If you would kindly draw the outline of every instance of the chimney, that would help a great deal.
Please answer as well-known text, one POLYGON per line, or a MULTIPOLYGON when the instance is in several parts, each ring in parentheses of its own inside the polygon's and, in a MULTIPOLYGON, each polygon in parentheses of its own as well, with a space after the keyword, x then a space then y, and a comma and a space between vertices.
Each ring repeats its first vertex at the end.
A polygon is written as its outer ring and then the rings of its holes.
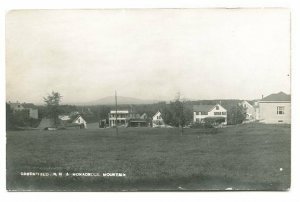
POLYGON ((262 93, 262 95, 262 100, 264 97, 262 93))

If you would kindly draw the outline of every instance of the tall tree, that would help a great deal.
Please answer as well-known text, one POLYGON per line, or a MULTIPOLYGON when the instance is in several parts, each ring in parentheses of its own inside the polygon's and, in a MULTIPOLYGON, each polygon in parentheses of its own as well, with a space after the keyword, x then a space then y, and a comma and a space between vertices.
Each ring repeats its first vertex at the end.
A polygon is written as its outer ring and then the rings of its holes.
POLYGON ((228 111, 227 109, 227 122, 229 125, 233 125, 242 123, 245 120, 246 116, 245 108, 243 106, 239 106, 238 104, 231 106, 231 109, 230 107, 228 111))
POLYGON ((172 100, 169 105, 163 111, 162 115, 165 122, 166 123, 170 125, 175 126, 180 128, 181 134, 183 134, 183 126, 187 124, 186 123, 188 119, 186 116, 187 112, 185 108, 185 103, 183 99, 181 99, 180 94, 181 93, 178 93, 175 98, 173 102, 172 100))
POLYGON ((62 97, 60 94, 60 93, 52 91, 52 93, 50 94, 48 94, 48 96, 43 98, 47 108, 47 113, 48 117, 52 119, 53 120, 55 125, 59 125, 57 124, 59 123, 58 116, 60 112, 60 108, 59 107, 62 97))

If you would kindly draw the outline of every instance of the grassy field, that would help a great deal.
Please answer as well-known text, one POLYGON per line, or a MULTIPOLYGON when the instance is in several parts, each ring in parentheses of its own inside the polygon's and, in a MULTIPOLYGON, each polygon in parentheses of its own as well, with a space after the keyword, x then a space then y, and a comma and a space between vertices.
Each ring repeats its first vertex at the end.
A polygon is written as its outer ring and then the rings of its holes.
POLYGON ((185 129, 182 137, 177 129, 139 128, 120 128, 118 137, 113 129, 99 129, 48 131, 7 131, 7 190, 31 190, 92 191, 180 190, 222 190, 229 188, 235 190, 284 190, 289 188, 290 184, 290 125, 277 125, 247 124, 225 128, 213 129, 185 129), (61 177, 21 176, 19 172, 68 172, 125 173, 127 177, 61 177))

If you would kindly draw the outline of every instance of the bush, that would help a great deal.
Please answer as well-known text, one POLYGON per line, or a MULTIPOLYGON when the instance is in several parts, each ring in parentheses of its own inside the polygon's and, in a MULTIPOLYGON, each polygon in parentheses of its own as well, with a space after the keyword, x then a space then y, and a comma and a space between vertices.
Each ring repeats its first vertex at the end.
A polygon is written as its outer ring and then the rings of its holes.
POLYGON ((218 125, 225 122, 225 118, 223 117, 208 117, 204 118, 204 124, 207 125, 212 125, 210 126, 218 125))

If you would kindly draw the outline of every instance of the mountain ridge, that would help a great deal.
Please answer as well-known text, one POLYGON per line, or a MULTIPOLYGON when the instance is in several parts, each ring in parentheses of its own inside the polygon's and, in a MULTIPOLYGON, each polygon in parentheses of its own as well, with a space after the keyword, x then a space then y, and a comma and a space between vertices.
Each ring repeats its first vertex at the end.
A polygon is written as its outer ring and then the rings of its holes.
MULTIPOLYGON (((117 96, 117 101, 119 105, 128 104, 137 104, 135 105, 142 104, 152 104, 160 102, 159 100, 150 100, 137 98, 122 96, 117 96)), ((115 103, 115 96, 108 96, 92 101, 79 104, 81 105, 114 105, 115 103)))

